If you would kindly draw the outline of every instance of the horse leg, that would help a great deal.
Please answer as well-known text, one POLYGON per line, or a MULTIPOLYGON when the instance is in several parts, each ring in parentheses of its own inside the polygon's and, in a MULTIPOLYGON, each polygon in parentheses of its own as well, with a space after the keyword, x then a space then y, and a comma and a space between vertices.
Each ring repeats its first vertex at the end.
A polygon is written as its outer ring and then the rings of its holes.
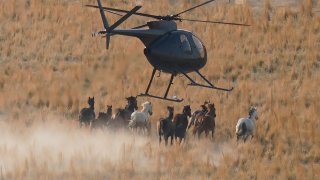
POLYGON ((211 130, 212 134, 211 132, 212 139, 213 139, 215 128, 215 123, 214 123, 211 130))
POLYGON ((148 134, 146 135, 150 135, 150 128, 148 127, 150 127, 147 123, 144 127, 144 132, 145 132, 148 134))
POLYGON ((251 133, 251 142, 254 137, 253 133, 252 135, 251 133))
POLYGON ((165 146, 169 145, 168 144, 168 136, 163 137, 165 138, 165 146))
POLYGON ((171 145, 173 145, 173 135, 171 135, 171 145))
POLYGON ((205 129, 205 134, 207 139, 209 133, 208 129, 205 129))
POLYGON ((238 135, 236 135, 237 144, 239 142, 240 136, 238 135))
POLYGON ((213 140, 214 134, 214 129, 212 129, 211 132, 211 137, 213 140))
POLYGON ((149 122, 147 129, 148 130, 148 134, 150 137, 151 133, 151 123, 149 122))
POLYGON ((161 143, 162 138, 161 140, 161 134, 159 132, 159 146, 161 143))
POLYGON ((244 143, 245 143, 247 139, 247 138, 250 136, 246 134, 246 136, 245 134, 243 141, 244 139, 244 143))
POLYGON ((197 130, 198 138, 200 141, 200 135, 201 137, 202 130, 198 129, 200 130, 197 130))
MULTIPOLYGON (((194 139, 196 137, 196 133, 197 133, 196 129, 193 129, 192 134, 193 132, 194 139)), ((194 128, 195 128, 195 127, 194 126, 194 128)))

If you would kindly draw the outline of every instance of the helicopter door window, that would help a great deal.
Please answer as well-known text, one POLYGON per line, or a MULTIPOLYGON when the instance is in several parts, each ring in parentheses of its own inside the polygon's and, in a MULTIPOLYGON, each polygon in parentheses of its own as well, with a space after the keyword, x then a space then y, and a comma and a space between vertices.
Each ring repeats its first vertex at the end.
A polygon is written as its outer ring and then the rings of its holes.
POLYGON ((204 52, 203 44, 201 42, 198 38, 193 35, 192 38, 194 42, 195 46, 196 44, 196 48, 197 48, 199 53, 202 58, 203 58, 205 53, 204 52))
POLYGON ((182 50, 186 53, 191 53, 191 47, 189 42, 187 38, 184 34, 181 34, 180 37, 180 41, 181 43, 180 48, 182 48, 182 50))

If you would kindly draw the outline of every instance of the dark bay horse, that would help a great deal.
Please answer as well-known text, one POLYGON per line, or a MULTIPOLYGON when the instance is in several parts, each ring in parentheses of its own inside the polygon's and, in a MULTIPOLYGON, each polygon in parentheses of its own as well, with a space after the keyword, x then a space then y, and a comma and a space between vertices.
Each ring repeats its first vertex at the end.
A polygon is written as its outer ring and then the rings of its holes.
POLYGON ((215 128, 215 124, 216 110, 214 104, 212 103, 213 104, 208 104, 208 112, 204 115, 200 117, 196 120, 194 130, 193 128, 193 132, 194 136, 197 132, 198 135, 198 138, 200 138, 201 133, 204 131, 207 137, 209 133, 210 130, 213 139, 213 136, 215 128))
POLYGON ((163 136, 165 141, 165 145, 169 144, 168 143, 168 138, 171 137, 171 146, 173 143, 173 139, 175 131, 175 129, 172 119, 173 121, 174 112, 174 108, 171 106, 167 106, 168 116, 165 118, 160 118, 160 119, 157 126, 159 137, 159 144, 160 144, 162 139, 160 138, 163 136))
POLYGON ((129 123, 130 117, 131 119, 131 114, 136 110, 138 110, 137 102, 137 98, 132 96, 126 98, 127 102, 127 106, 126 104, 125 108, 118 108, 116 113, 113 119, 108 123, 108 127, 117 129, 120 128, 127 128, 129 123))
POLYGON ((179 143, 181 143, 182 139, 185 139, 186 131, 188 124, 188 117, 191 117, 191 109, 189 105, 185 106, 184 105, 183 112, 180 114, 176 114, 174 117, 174 121, 173 121, 175 128, 175 139, 179 138, 179 143))
POLYGON ((100 112, 99 111, 98 118, 92 121, 90 126, 92 127, 90 128, 104 128, 107 124, 109 120, 110 122, 112 115, 112 106, 107 105, 107 112, 100 112))
POLYGON ((94 97, 89 97, 88 100, 89 108, 85 108, 81 109, 80 113, 79 118, 80 127, 82 127, 83 123, 85 126, 89 126, 92 120, 93 121, 95 118, 94 106, 95 100, 94 102, 94 97))

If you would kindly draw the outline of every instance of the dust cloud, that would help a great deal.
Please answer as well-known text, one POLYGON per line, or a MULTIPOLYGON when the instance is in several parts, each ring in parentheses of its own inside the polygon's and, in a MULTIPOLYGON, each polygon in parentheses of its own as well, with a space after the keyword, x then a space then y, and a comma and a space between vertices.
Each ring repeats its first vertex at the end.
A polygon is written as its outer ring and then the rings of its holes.
POLYGON ((165 167, 171 164, 173 167, 177 159, 195 161, 188 164, 210 164, 213 166, 219 166, 224 154, 231 154, 232 148, 229 143, 213 143, 209 140, 203 140, 199 142, 191 137, 182 145, 175 145, 167 147, 158 144, 158 139, 154 131, 150 137, 139 135, 133 135, 132 133, 122 131, 116 132, 105 129, 103 130, 91 130, 87 128, 80 128, 77 123, 59 122, 52 120, 44 122, 35 123, 29 127, 22 127, 15 125, 11 125, 4 121, 0 121, 1 140, 0 143, 0 163, 1 175, 14 174, 23 171, 28 171, 33 172, 38 171, 42 172, 47 171, 51 173, 61 173, 76 169, 79 171, 88 171, 92 170, 102 172, 105 170, 111 171, 123 168, 127 171, 129 169, 134 169, 139 172, 150 171, 159 171, 159 166, 165 167), (195 159, 184 159, 181 157, 198 157, 195 159))

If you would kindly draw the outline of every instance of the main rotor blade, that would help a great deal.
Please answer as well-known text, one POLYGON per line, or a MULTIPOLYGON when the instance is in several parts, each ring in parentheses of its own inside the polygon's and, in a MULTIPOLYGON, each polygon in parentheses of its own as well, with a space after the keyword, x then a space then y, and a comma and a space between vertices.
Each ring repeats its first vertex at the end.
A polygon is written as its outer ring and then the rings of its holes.
POLYGON ((111 30, 113 30, 122 23, 126 20, 133 14, 141 8, 143 6, 137 6, 134 8, 125 15, 122 17, 116 22, 107 29, 108 34, 109 33, 113 31, 111 30))
POLYGON ((133 28, 131 29, 139 29, 145 27, 149 26, 147 25, 149 24, 143 24, 145 25, 141 25, 133 28))
POLYGON ((124 16, 122 14, 108 10, 105 10, 106 12, 120 16, 124 16))
POLYGON ((177 14, 173 15, 173 17, 176 17, 184 13, 192 10, 199 7, 212 2, 216 0, 210 0, 208 1, 203 3, 188 9, 177 14))
MULTIPOLYGON (((147 17, 158 19, 162 19, 162 16, 158 16, 144 13, 140 13, 136 12, 132 14, 137 15, 147 17)), ((131 11, 114 8, 103 7, 101 7, 106 11, 112 11, 124 13, 128 13, 131 11)), ((94 5, 85 5, 85 6, 93 8, 99 8, 98 6, 94 5)))
POLYGON ((202 20, 198 20, 188 19, 180 18, 178 19, 184 21, 199 22, 207 23, 222 24, 231 25, 246 26, 251 26, 247 24, 236 23, 232 23, 219 21, 210 21, 202 20))

